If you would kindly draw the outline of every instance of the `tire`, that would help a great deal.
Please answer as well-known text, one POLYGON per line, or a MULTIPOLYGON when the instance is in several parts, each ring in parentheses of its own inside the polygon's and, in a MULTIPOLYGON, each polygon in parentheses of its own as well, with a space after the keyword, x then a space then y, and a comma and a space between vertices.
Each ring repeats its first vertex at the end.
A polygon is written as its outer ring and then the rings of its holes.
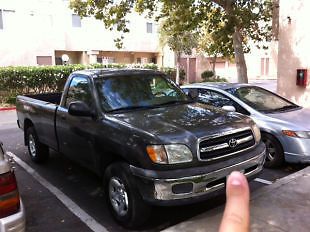
POLYGON ((144 224, 149 217, 151 211, 151 207, 145 203, 140 194, 138 190, 131 174, 129 170, 127 165, 123 163, 116 163, 109 166, 106 171, 104 178, 104 186, 107 203, 113 216, 118 223, 127 228, 136 228, 144 224))
POLYGON ((266 158, 265 162, 264 167, 270 168, 274 168, 279 167, 284 164, 284 154, 283 149, 281 145, 277 139, 273 136, 269 134, 264 133, 263 135, 262 133, 262 141, 265 143, 266 147, 266 158))
POLYGON ((27 134, 27 141, 28 151, 31 158, 33 162, 37 163, 41 163, 46 162, 49 156, 49 147, 39 142, 38 137, 34 128, 35 127, 29 127, 26 132, 27 134))

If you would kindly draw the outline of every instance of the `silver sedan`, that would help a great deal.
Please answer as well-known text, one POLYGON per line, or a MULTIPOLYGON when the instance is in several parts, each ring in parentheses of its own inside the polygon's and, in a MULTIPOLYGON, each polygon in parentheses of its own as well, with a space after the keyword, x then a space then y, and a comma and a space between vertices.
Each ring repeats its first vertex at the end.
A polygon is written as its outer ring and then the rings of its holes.
POLYGON ((235 111, 250 116, 257 124, 261 128, 262 140, 266 143, 267 152, 265 167, 275 167, 279 166, 285 161, 293 163, 310 163, 310 110, 299 106, 280 96, 260 87, 246 84, 214 83, 198 83, 196 84, 186 85, 181 87, 186 93, 200 102, 222 108, 229 111, 235 111))

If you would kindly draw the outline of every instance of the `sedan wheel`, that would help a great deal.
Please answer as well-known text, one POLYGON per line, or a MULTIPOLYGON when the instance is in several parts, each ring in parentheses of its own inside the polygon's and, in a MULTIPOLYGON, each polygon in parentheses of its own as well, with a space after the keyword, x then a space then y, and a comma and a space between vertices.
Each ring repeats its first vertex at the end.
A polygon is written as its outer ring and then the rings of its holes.
POLYGON ((265 143, 266 147, 266 159, 265 164, 264 166, 268 168, 273 168, 278 167, 282 165, 284 161, 284 154, 283 149, 281 145, 277 139, 273 136, 269 134, 264 134, 266 133, 262 134, 262 141, 265 143))

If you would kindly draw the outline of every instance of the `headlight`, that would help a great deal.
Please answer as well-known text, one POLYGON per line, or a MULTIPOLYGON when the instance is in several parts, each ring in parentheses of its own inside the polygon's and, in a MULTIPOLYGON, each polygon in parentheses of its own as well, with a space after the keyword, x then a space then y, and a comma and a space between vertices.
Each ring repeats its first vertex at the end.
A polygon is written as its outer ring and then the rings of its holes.
POLYGON ((170 145, 151 145, 147 146, 147 153, 152 161, 155 163, 164 164, 170 164, 183 163, 192 161, 193 157, 191 152, 189 148, 185 145, 179 144, 172 144, 170 145))
POLYGON ((310 132, 308 131, 296 131, 286 130, 282 130, 282 133, 287 136, 292 137, 302 138, 309 139, 310 137, 310 132))
POLYGON ((261 133, 259 128, 255 123, 252 127, 256 143, 259 143, 261 139, 261 133))

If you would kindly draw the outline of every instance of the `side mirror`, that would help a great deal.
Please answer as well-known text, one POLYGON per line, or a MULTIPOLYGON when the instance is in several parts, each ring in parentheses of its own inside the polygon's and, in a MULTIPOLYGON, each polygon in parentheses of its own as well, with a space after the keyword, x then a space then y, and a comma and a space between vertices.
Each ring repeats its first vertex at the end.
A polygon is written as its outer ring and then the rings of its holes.
POLYGON ((199 95, 198 92, 198 90, 196 89, 189 89, 188 96, 193 100, 197 100, 199 95))
POLYGON ((234 106, 226 105, 227 106, 223 106, 222 109, 226 111, 232 112, 236 112, 236 108, 234 106))
POLYGON ((69 104, 68 113, 71 115, 75 116, 92 117, 94 115, 89 106, 85 103, 81 101, 77 101, 69 104))

